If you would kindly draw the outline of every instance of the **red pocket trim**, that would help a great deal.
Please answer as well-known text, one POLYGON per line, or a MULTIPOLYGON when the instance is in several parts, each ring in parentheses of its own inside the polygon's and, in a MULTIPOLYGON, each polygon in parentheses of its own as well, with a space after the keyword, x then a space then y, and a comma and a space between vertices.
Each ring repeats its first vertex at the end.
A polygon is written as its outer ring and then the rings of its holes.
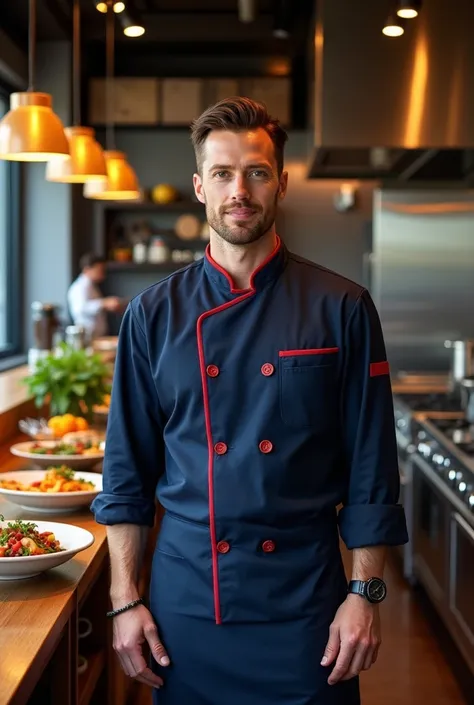
POLYGON ((373 363, 370 364, 370 377, 374 377, 384 375, 390 375, 389 364, 386 360, 381 362, 373 363))
POLYGON ((279 351, 279 357, 286 357, 304 355, 315 355, 331 353, 335 353, 339 351, 339 347, 333 347, 331 348, 307 349, 287 350, 283 351, 279 351))

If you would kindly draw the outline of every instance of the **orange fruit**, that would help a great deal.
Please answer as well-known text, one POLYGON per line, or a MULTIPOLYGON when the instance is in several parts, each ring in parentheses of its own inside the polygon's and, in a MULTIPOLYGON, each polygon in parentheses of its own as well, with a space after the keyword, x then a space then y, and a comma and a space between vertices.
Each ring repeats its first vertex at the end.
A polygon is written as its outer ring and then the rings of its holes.
POLYGON ((78 431, 83 431, 88 430, 89 426, 87 421, 85 418, 81 417, 76 417, 75 420, 75 430, 78 431))
POLYGON ((75 418, 72 414, 67 414, 63 416, 59 425, 60 433, 62 437, 65 433, 76 431, 76 425, 75 418))

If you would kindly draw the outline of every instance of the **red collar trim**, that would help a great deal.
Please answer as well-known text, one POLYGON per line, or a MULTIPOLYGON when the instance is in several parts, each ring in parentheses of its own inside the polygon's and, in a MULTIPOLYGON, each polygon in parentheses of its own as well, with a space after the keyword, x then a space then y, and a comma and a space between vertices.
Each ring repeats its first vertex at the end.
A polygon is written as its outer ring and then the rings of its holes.
POLYGON ((277 234, 277 241, 274 249, 267 257, 252 273, 250 279, 250 287, 247 289, 241 289, 237 288, 230 274, 220 265, 213 259, 210 253, 210 242, 206 247, 205 254, 206 258, 211 265, 226 278, 229 284, 230 290, 232 294, 243 294, 249 291, 255 290, 255 285, 254 283, 256 275, 269 264, 281 249, 281 239, 277 234))

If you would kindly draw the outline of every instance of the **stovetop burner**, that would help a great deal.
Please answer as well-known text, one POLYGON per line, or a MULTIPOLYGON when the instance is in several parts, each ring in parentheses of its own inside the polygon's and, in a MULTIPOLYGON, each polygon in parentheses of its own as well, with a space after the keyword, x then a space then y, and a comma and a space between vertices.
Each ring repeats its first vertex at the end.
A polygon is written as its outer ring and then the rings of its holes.
POLYGON ((467 455, 474 456, 474 425, 470 424, 466 419, 430 418, 429 421, 439 430, 458 448, 467 455))

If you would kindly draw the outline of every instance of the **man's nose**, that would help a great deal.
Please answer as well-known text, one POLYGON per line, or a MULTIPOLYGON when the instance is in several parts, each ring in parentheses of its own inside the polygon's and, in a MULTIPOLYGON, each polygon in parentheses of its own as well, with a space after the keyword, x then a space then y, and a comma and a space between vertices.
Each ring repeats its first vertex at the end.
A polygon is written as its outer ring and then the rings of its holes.
POLYGON ((241 200, 245 199, 248 200, 250 196, 246 177, 242 174, 236 174, 233 185, 233 198, 236 200, 241 200))

